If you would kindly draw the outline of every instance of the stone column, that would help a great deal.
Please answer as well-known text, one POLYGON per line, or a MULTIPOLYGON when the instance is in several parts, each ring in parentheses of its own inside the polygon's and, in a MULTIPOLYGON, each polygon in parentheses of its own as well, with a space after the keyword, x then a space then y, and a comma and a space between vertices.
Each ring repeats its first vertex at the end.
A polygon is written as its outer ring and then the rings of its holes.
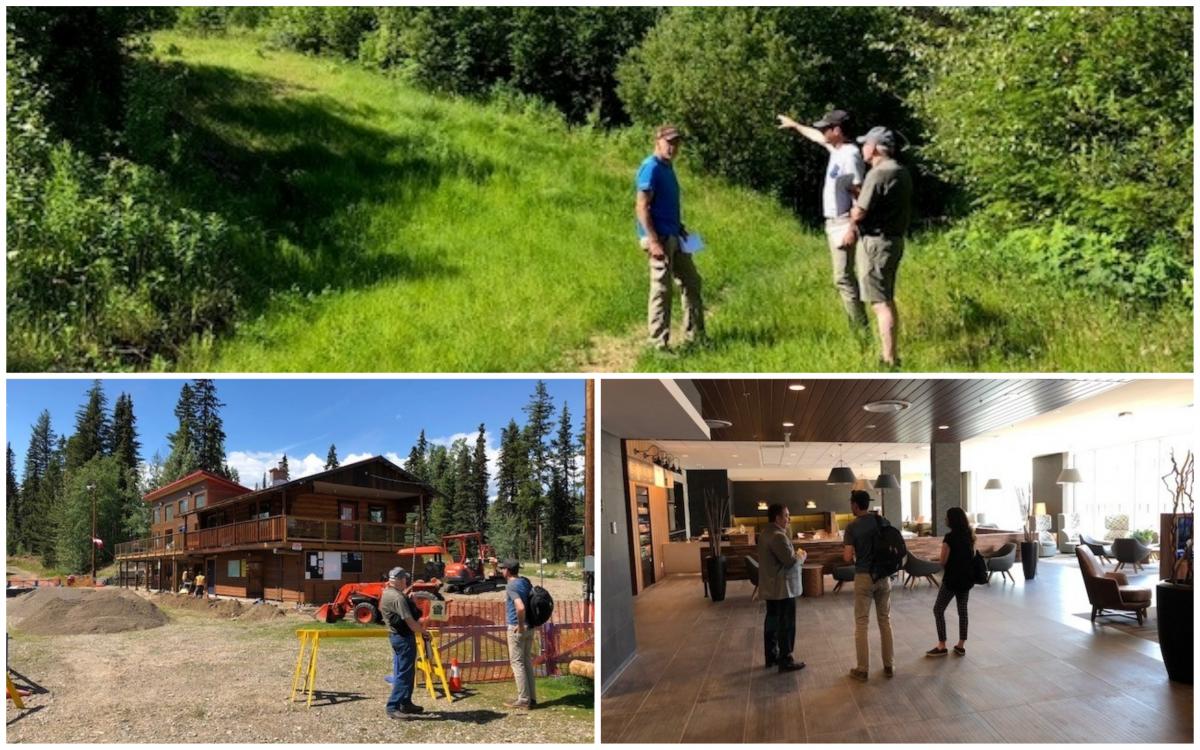
POLYGON ((932 443, 931 448, 931 516, 930 523, 934 535, 938 536, 945 533, 944 514, 949 507, 961 506, 961 443, 932 443))

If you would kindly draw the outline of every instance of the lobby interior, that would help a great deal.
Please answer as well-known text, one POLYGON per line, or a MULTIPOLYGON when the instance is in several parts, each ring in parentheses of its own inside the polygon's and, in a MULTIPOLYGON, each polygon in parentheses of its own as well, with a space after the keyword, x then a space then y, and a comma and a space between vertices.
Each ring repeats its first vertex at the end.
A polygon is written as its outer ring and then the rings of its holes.
MULTIPOLYGON (((1193 737, 1191 587, 1186 612, 1188 683, 1169 679, 1159 640, 1159 580, 1171 576, 1176 556, 1163 542, 1177 525, 1190 532, 1191 515, 1175 515, 1163 477, 1194 448, 1193 382, 1189 379, 1038 378, 986 379, 651 379, 605 380, 601 387, 602 742, 1192 743, 1193 737), (977 546, 997 572, 971 592, 967 656, 932 659, 923 654, 937 642, 932 611, 936 590, 917 565, 896 579, 891 597, 897 675, 884 678, 874 613, 870 623, 871 665, 866 683, 848 678, 854 659, 852 584, 837 590, 842 536, 852 487, 869 491, 873 508, 903 528, 911 558, 936 561, 948 507, 961 506, 977 528, 977 546), (793 541, 807 552, 803 596, 797 602, 796 658, 808 666, 790 674, 764 668, 762 636, 764 603, 754 597, 755 542, 771 502, 789 507, 793 541), (727 581, 723 601, 713 601, 709 587, 710 527, 718 525, 727 581), (1125 609, 1103 598, 1109 591, 1084 575, 1105 576, 1120 568, 1125 609)), ((952 605, 946 616, 952 637, 957 625, 952 605)))

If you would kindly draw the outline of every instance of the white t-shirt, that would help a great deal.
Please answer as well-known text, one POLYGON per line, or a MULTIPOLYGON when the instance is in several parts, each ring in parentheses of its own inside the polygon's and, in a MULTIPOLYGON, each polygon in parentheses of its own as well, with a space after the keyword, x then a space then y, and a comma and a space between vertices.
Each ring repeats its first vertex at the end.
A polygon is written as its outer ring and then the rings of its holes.
POLYGON ((825 218, 836 218, 848 215, 853 205, 854 197, 850 190, 852 186, 861 185, 864 179, 865 167, 858 147, 851 143, 844 143, 831 152, 826 171, 823 192, 823 213, 825 218))

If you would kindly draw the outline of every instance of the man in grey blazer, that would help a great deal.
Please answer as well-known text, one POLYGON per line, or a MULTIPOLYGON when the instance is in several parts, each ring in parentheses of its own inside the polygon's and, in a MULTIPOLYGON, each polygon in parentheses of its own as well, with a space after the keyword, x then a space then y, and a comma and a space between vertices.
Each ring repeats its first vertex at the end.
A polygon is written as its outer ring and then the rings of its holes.
POLYGON ((765 659, 767 667, 777 666, 781 673, 802 669, 806 664, 794 660, 792 654, 794 648, 796 611, 795 598, 801 594, 801 580, 799 569, 804 557, 797 554, 790 537, 790 512, 783 504, 771 504, 768 509, 768 522, 759 538, 758 546, 759 566, 759 595, 766 603, 764 630, 765 659))

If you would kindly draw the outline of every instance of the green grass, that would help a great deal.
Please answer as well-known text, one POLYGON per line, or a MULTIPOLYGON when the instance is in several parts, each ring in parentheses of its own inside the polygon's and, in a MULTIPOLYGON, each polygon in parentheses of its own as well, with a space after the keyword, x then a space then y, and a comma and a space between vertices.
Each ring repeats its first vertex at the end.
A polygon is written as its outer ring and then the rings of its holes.
MULTIPOLYGON (((13 568, 26 571, 40 578, 46 578, 65 577, 74 573, 78 575, 86 575, 91 571, 66 571, 54 566, 45 566, 38 557, 26 555, 17 556, 9 555, 5 559, 10 575, 13 568)), ((115 576, 117 572, 117 566, 115 562, 97 570, 97 579, 115 576)))
MULTIPOLYGON (((188 371, 474 371, 515 372, 594 369, 665 371, 870 371, 878 368, 875 346, 851 338, 832 287, 825 240, 769 198, 694 173, 685 154, 680 167, 687 221, 711 247, 697 258, 709 309, 710 347, 664 356, 642 348, 648 271, 633 238, 632 177, 647 147, 630 134, 568 128, 543 109, 506 107, 424 94, 384 75, 347 63, 266 49, 252 36, 196 38, 173 32, 154 36, 158 53, 190 68, 183 118, 188 124, 190 157, 174 170, 178 188, 200 208, 220 212, 242 228, 240 272, 247 284, 241 320, 224 335, 191 343, 174 367, 188 371)), ((910 242, 900 271, 901 355, 908 371, 1191 371, 1193 322, 1189 310, 1140 311, 1079 292, 1034 285, 1019 272, 953 254, 929 236, 910 242)))

